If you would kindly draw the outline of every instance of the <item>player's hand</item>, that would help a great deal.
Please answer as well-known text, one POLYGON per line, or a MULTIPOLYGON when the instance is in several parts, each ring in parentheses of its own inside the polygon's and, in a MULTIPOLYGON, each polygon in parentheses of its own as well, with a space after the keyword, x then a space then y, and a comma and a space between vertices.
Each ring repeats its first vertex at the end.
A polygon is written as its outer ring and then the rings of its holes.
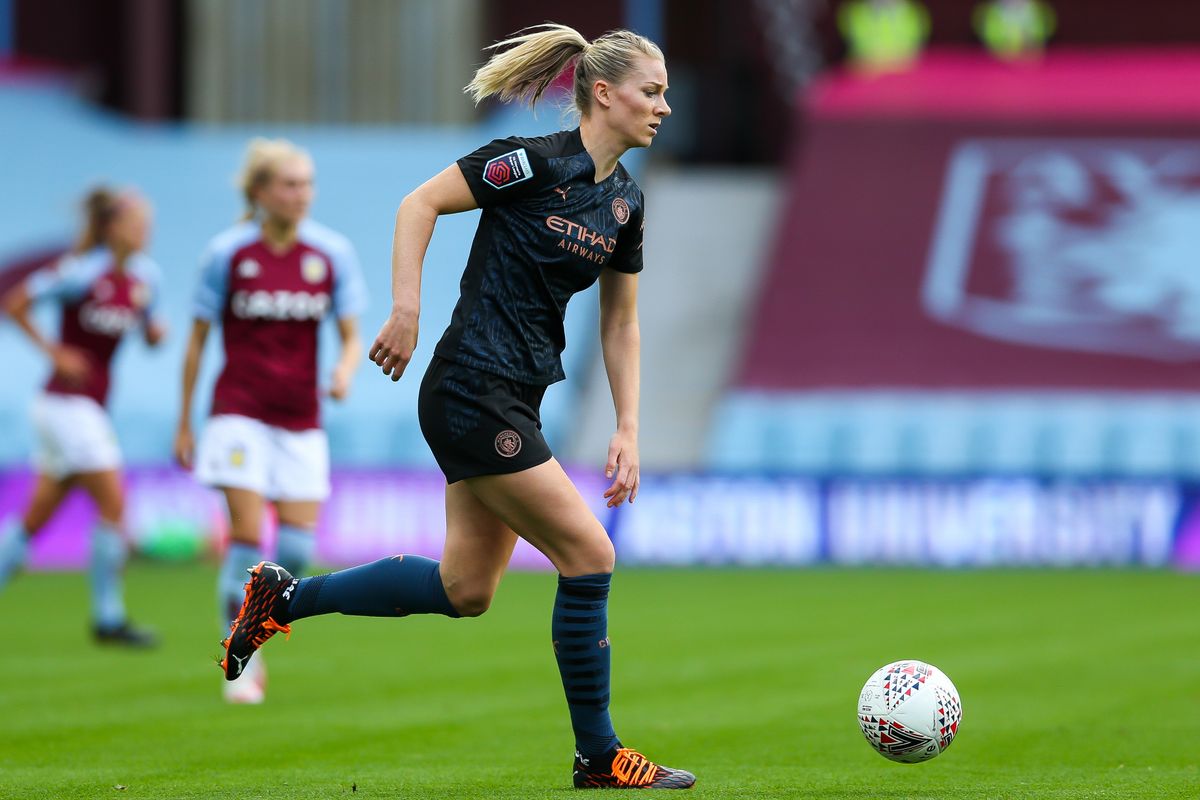
POLYGON ((194 457, 194 440, 190 427, 182 426, 177 429, 175 437, 173 449, 175 459, 178 464, 185 469, 192 470, 194 457))
POLYGON ((86 381, 91 372, 91 367, 87 357, 82 350, 67 345, 59 345, 54 348, 51 355, 54 373, 71 385, 80 386, 86 381))
POLYGON ((349 393, 351 382, 351 375, 350 370, 340 366, 335 368, 332 374, 328 393, 331 398, 337 401, 345 400, 349 393))
POLYGON ((394 309, 381 328, 369 352, 369 359, 380 367, 385 375, 389 375, 393 381, 398 381, 411 359, 417 343, 418 325, 418 316, 416 312, 399 311, 394 309))
POLYGON ((167 327, 163 322, 157 320, 147 323, 144 329, 144 336, 146 344, 152 347, 159 345, 167 336, 167 327))
POLYGON ((607 500, 607 507, 612 508, 618 506, 628 498, 631 504, 636 497, 640 483, 640 471, 636 435, 624 431, 618 430, 611 439, 605 471, 606 478, 613 478, 613 482, 603 495, 607 500))

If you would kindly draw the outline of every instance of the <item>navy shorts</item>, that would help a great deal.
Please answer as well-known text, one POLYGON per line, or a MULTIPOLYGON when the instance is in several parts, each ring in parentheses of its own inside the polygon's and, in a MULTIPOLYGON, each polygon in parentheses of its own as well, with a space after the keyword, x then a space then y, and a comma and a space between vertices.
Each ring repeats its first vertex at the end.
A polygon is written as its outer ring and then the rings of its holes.
POLYGON ((525 384, 434 356, 423 378, 419 393, 418 414, 422 432, 448 483, 477 476, 520 472, 548 461, 553 456, 542 435, 539 409, 546 387, 525 384))

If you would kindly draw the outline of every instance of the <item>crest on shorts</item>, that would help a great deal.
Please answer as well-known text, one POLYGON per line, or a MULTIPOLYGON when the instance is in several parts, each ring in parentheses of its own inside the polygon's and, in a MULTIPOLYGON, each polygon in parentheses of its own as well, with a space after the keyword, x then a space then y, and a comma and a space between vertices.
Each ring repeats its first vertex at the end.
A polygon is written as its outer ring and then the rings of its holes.
POLYGON ((237 272, 239 277, 249 279, 257 278, 261 272, 261 266, 257 261, 251 258, 245 258, 237 266, 237 272))
POLYGON ((522 441, 517 431, 511 430, 505 430, 498 434, 495 440, 495 448, 498 454, 506 458, 512 458, 520 452, 522 445, 522 441))
POLYGON ((628 203, 624 198, 618 197, 613 200, 612 205, 612 209, 614 216, 619 224, 624 225, 629 219, 630 215, 630 211, 628 203))
POLYGON ((241 445, 236 445, 230 450, 229 461, 231 466, 237 468, 244 466, 246 454, 245 447, 241 445))
POLYGON ((325 278, 327 274, 328 268, 326 261, 321 256, 309 253, 302 258, 301 263, 301 274, 306 282, 314 284, 322 282, 325 278))
POLYGON ((483 180, 495 189, 502 189, 530 178, 534 175, 525 149, 521 148, 493 158, 486 162, 483 172, 483 180))

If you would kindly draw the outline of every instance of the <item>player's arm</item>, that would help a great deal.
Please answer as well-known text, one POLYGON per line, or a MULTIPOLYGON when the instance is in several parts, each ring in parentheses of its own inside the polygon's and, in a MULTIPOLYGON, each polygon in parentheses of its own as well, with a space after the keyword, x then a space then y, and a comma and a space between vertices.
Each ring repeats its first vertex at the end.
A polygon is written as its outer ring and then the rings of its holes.
POLYGON ((174 454, 178 463, 185 468, 190 469, 193 463, 194 449, 194 440, 191 428, 192 401, 204 347, 211 325, 207 320, 196 318, 193 322, 191 333, 186 348, 182 380, 181 405, 174 446, 174 454))
POLYGON ((158 319, 148 320, 143 329, 143 335, 145 343, 151 347, 157 347, 166 338, 166 325, 158 319))
POLYGON ((616 412, 617 429, 610 442, 605 477, 613 477, 613 482, 604 494, 611 508, 628 498, 632 502, 636 497, 640 483, 638 448, 637 444, 640 383, 640 332, 637 310, 638 275, 605 269, 600 276, 600 333, 603 357, 616 412))
POLYGON ((332 398, 339 401, 345 399, 348 394, 353 375, 362 359, 362 345, 356 317, 350 316, 338 318, 337 324, 341 345, 341 352, 333 373, 329 393, 332 398))
POLYGON ((146 304, 142 311, 142 334, 144 342, 151 347, 156 347, 164 341, 168 332, 168 326, 161 310, 161 271, 157 264, 143 257, 138 260, 137 264, 141 269, 140 275, 143 279, 145 288, 148 294, 146 304))
MULTIPOLYGON (((4 310, 37 348, 44 353, 51 362, 54 372, 72 384, 80 384, 86 380, 90 367, 85 355, 77 350, 46 338, 34 323, 29 314, 34 299, 28 280, 19 283, 6 292, 0 302, 4 310)), ((53 276, 50 272, 39 273, 39 279, 51 280, 53 276)))
POLYGON ((392 306, 389 316, 376 337, 368 357, 396 382, 411 359, 417 343, 422 265, 438 216, 471 210, 479 207, 458 165, 453 164, 405 197, 397 211, 392 250, 392 306))
POLYGON ((4 310, 37 348, 49 357, 53 358, 54 343, 45 338, 30 318, 29 313, 32 306, 32 300, 24 282, 20 282, 4 294, 2 302, 4 310))

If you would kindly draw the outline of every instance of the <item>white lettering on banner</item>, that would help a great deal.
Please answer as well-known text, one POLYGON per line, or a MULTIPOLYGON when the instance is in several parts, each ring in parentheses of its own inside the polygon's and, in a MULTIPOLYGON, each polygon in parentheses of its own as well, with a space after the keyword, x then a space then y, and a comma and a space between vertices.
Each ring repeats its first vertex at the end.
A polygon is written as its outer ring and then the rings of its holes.
POLYGON ((816 482, 799 480, 700 478, 685 478, 644 480, 636 505, 621 509, 615 540, 621 559, 627 563, 684 564, 809 564, 820 558, 820 495, 816 482))
POLYGON ((295 292, 283 290, 271 291, 259 290, 253 291, 239 290, 232 295, 231 309, 234 316, 243 319, 292 320, 320 320, 327 314, 330 307, 330 296, 326 293, 295 292))
POLYGON ((951 566, 1030 565, 1168 564, 1171 554, 1174 522, 1181 500, 1177 487, 1169 484, 1112 483, 1043 485, 1031 480, 993 481, 966 483, 836 482, 828 490, 827 538, 829 559, 836 563, 854 564, 871 563, 928 564, 951 566))

